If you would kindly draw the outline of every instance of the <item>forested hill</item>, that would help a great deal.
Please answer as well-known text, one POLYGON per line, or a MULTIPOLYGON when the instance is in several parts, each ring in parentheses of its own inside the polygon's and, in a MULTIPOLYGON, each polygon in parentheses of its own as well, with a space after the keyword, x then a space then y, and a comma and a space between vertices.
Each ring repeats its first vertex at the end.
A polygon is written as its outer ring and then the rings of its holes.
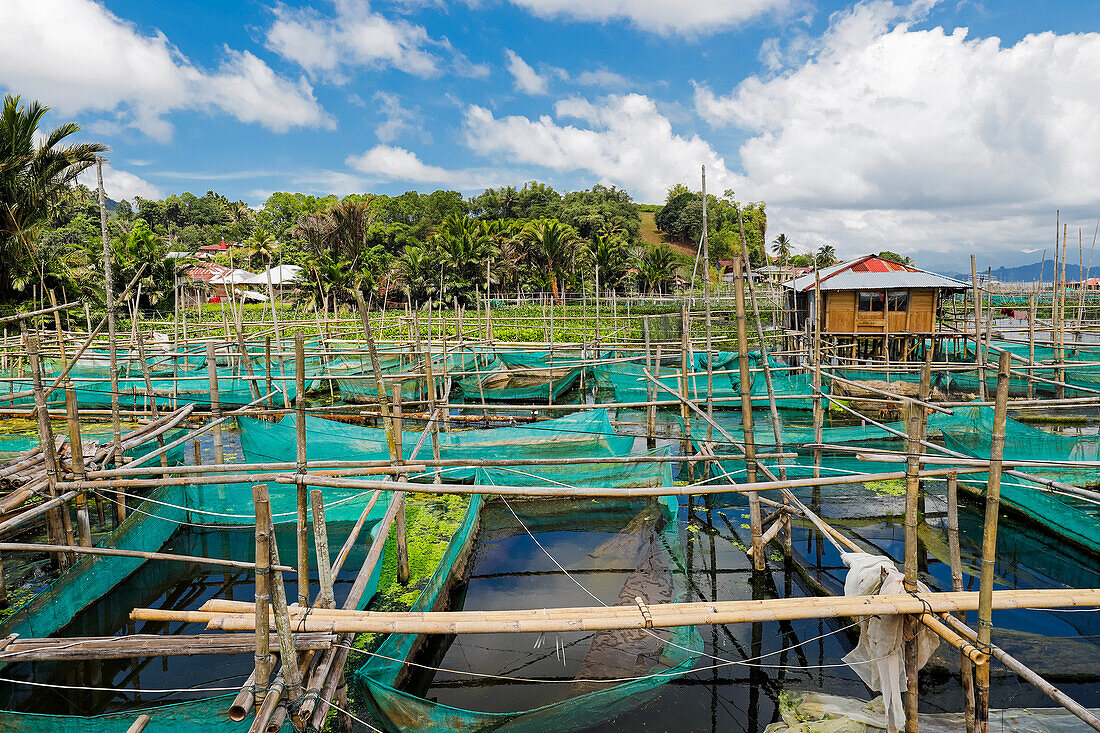
MULTIPOLYGON (((1039 281, 1041 276, 1043 282, 1052 283, 1054 279, 1054 261, 1048 258, 1045 262, 1036 262, 1031 264, 1014 267, 999 267, 991 270, 991 276, 998 281, 1008 283, 1026 283, 1039 281)), ((1070 262, 1066 265, 1066 279, 1072 281, 1080 280, 1080 265, 1070 262)), ((963 281, 970 281, 970 272, 959 272, 950 275, 963 281)), ((1100 272, 1100 263, 1092 269, 1093 276, 1100 272)), ((983 273, 987 270, 983 267, 979 272, 983 273)))

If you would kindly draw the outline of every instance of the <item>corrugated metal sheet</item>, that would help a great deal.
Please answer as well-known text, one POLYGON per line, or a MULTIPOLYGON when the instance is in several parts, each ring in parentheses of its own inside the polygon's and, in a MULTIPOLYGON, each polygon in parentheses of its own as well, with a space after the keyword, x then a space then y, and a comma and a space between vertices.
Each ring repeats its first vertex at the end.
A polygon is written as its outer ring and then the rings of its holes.
MULTIPOLYGON (((886 260, 873 255, 868 255, 853 261, 822 268, 819 272, 822 290, 865 290, 925 288, 962 289, 970 287, 967 283, 911 266, 886 260)), ((815 280, 811 273, 787 282, 786 286, 800 292, 813 291, 815 280)))

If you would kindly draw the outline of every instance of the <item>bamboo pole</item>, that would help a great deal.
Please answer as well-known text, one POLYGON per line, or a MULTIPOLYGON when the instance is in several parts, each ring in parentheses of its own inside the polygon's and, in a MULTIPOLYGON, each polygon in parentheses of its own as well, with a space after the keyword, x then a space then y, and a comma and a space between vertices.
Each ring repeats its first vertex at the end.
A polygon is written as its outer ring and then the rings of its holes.
MULTIPOLYGON (((439 634, 584 631, 755 622, 850 616, 936 614, 978 609, 979 592, 930 592, 859 596, 814 597, 651 604, 645 616, 637 605, 566 608, 539 608, 497 611, 391 612, 295 608, 292 619, 296 632, 439 634)), ((1100 604, 1100 589, 1062 589, 994 590, 991 603, 993 609, 1089 608, 1100 604)), ((230 631, 253 631, 255 616, 250 604, 245 603, 238 612, 136 608, 130 615, 131 620, 170 621, 207 624, 209 628, 230 631)), ((240 602, 214 601, 215 606, 240 602)))
POLYGON ((214 460, 216 465, 224 464, 224 456, 220 420, 221 416, 215 346, 213 341, 206 341, 206 356, 210 394, 211 415, 213 423, 213 432, 212 436, 214 447, 214 460))
POLYGON ((255 657, 255 666, 252 678, 230 706, 229 719, 239 722, 244 719, 247 710, 255 705, 257 709, 263 703, 270 680, 272 665, 269 622, 270 602, 270 576, 271 542, 276 540, 270 533, 270 524, 266 519, 271 510, 265 491, 254 485, 252 491, 256 512, 255 541, 255 611, 256 621, 255 638, 256 642, 255 657), (252 700, 246 699, 250 695, 252 700))
POLYGON ((324 608, 335 608, 332 568, 329 555, 329 547, 322 492, 318 488, 309 492, 313 518, 313 524, 319 580, 319 594, 315 605, 324 608))
POLYGON ((987 396, 985 381, 986 381, 986 370, 984 356, 982 352, 981 324, 982 320, 981 296, 978 284, 976 266, 976 256, 971 254, 971 267, 974 307, 974 339, 978 377, 979 395, 980 399, 985 400, 987 396))
MULTIPOLYGON (((97 160, 98 195, 103 253, 106 316, 108 331, 109 364, 111 384, 111 397, 110 402, 112 433, 116 450, 114 456, 116 467, 125 461, 121 448, 121 430, 119 417, 117 348, 116 341, 115 303, 113 289, 113 256, 110 250, 107 227, 106 198, 103 183, 102 167, 103 159, 100 155, 97 160)), ((120 502, 116 504, 118 522, 125 520, 125 504, 120 502)), ((74 356, 72 364, 75 364, 81 352, 74 356)), ((141 274, 140 269, 135 278, 136 282, 141 274)), ((89 343, 92 337, 90 333, 89 343)))
MULTIPOLYGON (((947 476, 947 531, 950 567, 953 591, 961 591, 963 584, 958 519, 958 477, 954 474, 947 476)), ((968 656, 964 653, 960 653, 960 678, 964 697, 966 725, 967 733, 974 733, 975 725, 975 708, 973 666, 968 656)), ((966 611, 958 612, 959 622, 966 623, 966 611)))
MULTIPOLYGON (((735 294, 736 320, 738 346, 738 358, 740 375, 740 395, 747 479, 750 484, 755 483, 757 469, 755 455, 751 393, 751 385, 748 361, 748 345, 744 290, 744 273, 740 256, 733 259, 735 294)), ((749 492, 751 544, 755 571, 763 571, 766 567, 766 558, 763 551, 761 510, 757 493, 753 491, 749 492)))
MULTIPOLYGON (((309 605, 310 594, 309 590, 308 511, 308 489, 304 483, 298 482, 296 489, 296 527, 298 578, 298 603, 303 606, 309 605)), ((302 332, 295 332, 295 376, 296 394, 295 398, 296 418, 296 439, 297 475, 302 478, 306 472, 307 458, 306 425, 304 391, 304 370, 305 366, 304 339, 302 332)))
MULTIPOLYGON (((978 644, 989 647, 992 625, 991 616, 999 510, 999 497, 1005 436, 1009 379, 1009 355, 1002 351, 999 362, 996 401, 987 487, 980 580, 980 602, 978 610, 978 644)), ((989 664, 977 666, 975 690, 976 732, 987 733, 989 726, 989 664)))
MULTIPOLYGON (((279 641, 282 676, 288 701, 294 702, 302 695, 302 677, 296 664, 297 656, 293 641, 284 583, 279 563, 277 542, 271 513, 266 484, 257 484, 254 490, 257 524, 262 523, 267 526, 271 539, 269 543, 272 563, 268 586, 276 630, 279 641)), ((274 690, 270 690, 268 697, 278 697, 274 690)), ((252 626, 255 626, 255 614, 252 614, 252 626)), ((299 583, 306 579, 299 577, 299 583)))
MULTIPOLYGON (((75 479, 79 481, 85 479, 85 465, 79 420, 79 411, 76 392, 71 381, 66 383, 66 414, 69 439, 71 467, 75 479)), ((87 494, 83 491, 79 491, 76 498, 76 512, 79 543, 86 547, 93 545, 87 502, 87 494)))
MULTIPOLYGON (((38 355, 36 338, 28 337, 25 346, 31 372, 35 396, 36 414, 39 443, 44 458, 47 487, 51 499, 58 499, 58 462, 55 443, 51 424, 45 408, 45 396, 42 388, 41 367, 38 355)), ((67 510, 60 504, 47 513, 47 524, 50 542, 56 545, 73 545, 72 533, 67 510)), ((62 570, 68 568, 73 562, 70 554, 62 552, 54 558, 62 570)))
MULTIPOLYGON (((918 589, 919 539, 918 535, 920 482, 919 477, 919 464, 920 442, 923 438, 925 413, 923 409, 910 401, 908 405, 908 457, 906 474, 906 492, 904 550, 904 586, 907 592, 914 592, 918 589)), ((918 673, 917 622, 911 618, 905 622, 907 640, 905 644, 904 654, 907 685, 905 699, 906 733, 918 733, 918 673)))

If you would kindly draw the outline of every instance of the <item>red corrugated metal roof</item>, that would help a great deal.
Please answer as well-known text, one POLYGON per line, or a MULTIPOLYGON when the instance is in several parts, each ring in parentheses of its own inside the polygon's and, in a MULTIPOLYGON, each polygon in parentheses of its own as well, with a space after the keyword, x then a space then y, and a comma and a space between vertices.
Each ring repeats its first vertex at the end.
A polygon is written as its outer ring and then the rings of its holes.
POLYGON ((906 265, 888 260, 875 256, 871 256, 855 263, 852 267, 848 268, 851 272, 884 272, 897 271, 920 272, 920 270, 906 265))

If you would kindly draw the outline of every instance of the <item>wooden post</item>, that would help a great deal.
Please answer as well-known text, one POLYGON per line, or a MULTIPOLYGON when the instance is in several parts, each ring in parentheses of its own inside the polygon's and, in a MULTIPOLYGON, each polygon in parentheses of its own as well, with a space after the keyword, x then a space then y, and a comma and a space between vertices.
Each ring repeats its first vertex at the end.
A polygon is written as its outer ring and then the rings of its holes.
MULTIPOLYGON (((979 593, 978 626, 979 647, 989 647, 992 625, 991 618, 999 508, 999 498, 1006 425, 1009 381, 1010 355, 1009 351, 1002 351, 1000 355, 990 460, 986 498, 979 593)), ((976 730, 980 733, 987 733, 989 726, 989 664, 978 665, 975 684, 976 730)))
POLYGON ((303 606, 309 605, 309 600, 308 503, 308 488, 304 481, 307 465, 306 420, 304 393, 304 371, 305 367, 304 338, 302 332, 295 332, 295 373, 296 395, 294 402, 296 411, 296 472, 298 477, 296 502, 297 514, 296 533, 297 541, 298 593, 298 603, 303 606))
MULTIPOLYGON (((646 384, 647 390, 647 405, 646 409, 647 415, 646 429, 647 441, 647 447, 651 450, 655 448, 656 444, 655 434, 656 430, 656 406, 654 402, 654 388, 651 382, 647 380, 646 384)), ((649 316, 643 316, 643 332, 645 343, 645 357, 647 367, 659 377, 659 371, 654 369, 651 347, 651 338, 649 316)))
MULTIPOLYGON (((256 518, 255 535, 255 608, 256 625, 255 638, 256 642, 254 684, 254 700, 257 710, 264 699, 271 676, 272 660, 270 652, 270 632, 269 628, 271 544, 274 540, 270 533, 271 521, 270 506, 265 483, 252 486, 256 518)), ((238 707, 245 709, 251 706, 245 703, 238 707)))
MULTIPOLYGON (((753 420, 751 394, 751 375, 749 371, 747 325, 744 291, 744 273, 740 256, 733 259, 735 294, 735 309, 737 333, 740 388, 740 397, 745 450, 745 459, 748 482, 755 483, 757 474, 753 428, 753 420)), ((766 558, 763 550, 762 533, 762 521, 759 497, 758 493, 749 491, 751 544, 755 571, 763 571, 766 567, 766 558)))
MULTIPOLYGON (((963 578, 959 537, 958 514, 958 478, 956 473, 947 476, 947 529, 949 557, 953 591, 963 591, 963 578)), ((960 678, 964 696, 967 733, 974 733, 975 720, 974 715, 975 708, 973 667, 968 655, 960 651, 960 678)), ((962 623, 966 624, 966 611, 957 612, 957 616, 962 623)))
POLYGON ((206 358, 208 370, 208 378, 210 394, 211 418, 216 424, 212 429, 212 438, 214 445, 214 463, 221 466, 224 462, 222 435, 219 421, 221 416, 218 377, 217 370, 215 345, 213 340, 206 342, 206 358))
POLYGON ((984 401, 986 397, 986 372, 982 347, 982 313, 980 292, 977 279, 976 258, 972 253, 971 258, 972 287, 974 306, 974 331, 975 361, 977 373, 980 399, 984 401))
MULTIPOLYGON (((812 380, 814 442, 819 445, 823 442, 823 427, 824 413, 823 408, 821 372, 821 340, 822 294, 820 286, 820 274, 815 264, 814 273, 815 282, 812 333, 813 362, 814 368, 812 380)), ((814 474, 815 479, 820 476, 821 461, 822 451, 816 447, 813 452, 814 474)))
MULTIPOLYGON (((68 381, 65 388, 66 402, 66 415, 70 449, 70 456, 74 480, 82 482, 85 478, 85 465, 79 419, 79 412, 76 392, 72 382, 68 381)), ((81 545, 87 547, 92 545, 92 539, 87 501, 87 493, 83 490, 79 490, 76 498, 78 538, 81 545)))
MULTIPOLYGON (((430 422, 429 426, 432 445, 433 459, 440 460, 439 423, 443 413, 437 410, 436 404, 437 396, 432 365, 432 355, 429 343, 429 349, 424 355, 424 368, 427 385, 427 394, 430 422)), ((441 474, 437 467, 435 472, 434 483, 441 483, 441 474)))
POLYGON ((309 493, 313 517, 313 524, 320 589, 316 604, 319 608, 335 608, 332 568, 330 557, 324 506, 322 491, 318 489, 313 489, 309 493))
MULTIPOLYGON (((706 172, 704 164, 701 169, 702 194, 702 247, 705 312, 705 339, 707 359, 706 369, 707 375, 706 411, 709 418, 713 419, 713 377, 712 312, 711 301, 709 245, 707 210, 706 172)), ((712 441, 712 427, 709 421, 707 427, 707 442, 712 441)))
POLYGON ((1035 321, 1037 313, 1037 306, 1035 294, 1033 292, 1029 297, 1028 341, 1029 345, 1029 351, 1028 362, 1029 366, 1028 375, 1028 384, 1027 399, 1034 399, 1035 394, 1034 379, 1035 357, 1035 321))
MULTIPOLYGON (((57 488, 58 472, 58 464, 53 433, 46 405, 46 397, 42 388, 41 370, 35 337, 26 337, 25 347, 32 376, 39 441, 44 460, 48 491, 51 498, 56 498, 60 495, 57 488)), ((52 545, 73 544, 67 508, 63 505, 49 511, 47 515, 47 527, 52 545)), ((56 554, 56 559, 62 570, 72 565, 72 557, 66 553, 56 554)))
POLYGON ((405 494, 401 495, 395 520, 395 537, 397 548, 397 578, 399 583, 408 584, 410 576, 410 569, 408 556, 407 531, 405 512, 405 494))
MULTIPOLYGON (((681 395, 685 401, 692 401, 692 391, 689 385, 689 376, 694 371, 693 365, 689 359, 690 343, 690 317, 686 299, 681 304, 681 377, 680 381, 681 395)), ((686 402, 681 402, 680 407, 680 413, 682 425, 681 453, 688 456, 691 452, 691 418, 686 402)), ((691 376, 691 386, 695 385, 695 377, 691 376)))
MULTIPOLYGON (((907 403, 907 436, 906 503, 904 525, 904 586, 909 593, 918 591, 919 543, 918 535, 920 482, 919 478, 921 445, 924 433, 925 412, 923 407, 910 400, 907 403)), ((915 617, 909 617, 905 623, 906 629, 905 660, 907 687, 905 699, 906 733, 918 733, 918 669, 917 665, 918 623, 915 617)))
MULTIPOLYGON (((288 701, 293 702, 302 695, 302 675, 297 664, 297 653, 293 641, 282 571, 272 567, 269 584, 270 599, 274 614, 277 637, 279 642, 282 674, 288 701)), ((257 522, 263 522, 268 526, 270 539, 270 559, 273 566, 280 565, 275 531, 268 501, 266 484, 257 484, 260 500, 256 502, 257 522), (265 509, 266 516, 260 518, 259 513, 265 509)), ((306 579, 298 578, 299 586, 306 579)))
MULTIPOLYGON (((103 184, 102 167, 103 157, 97 157, 98 196, 104 264, 105 305, 108 329, 109 364, 111 391, 110 409, 114 451, 114 465, 119 466, 124 461, 121 445, 121 428, 119 415, 117 355, 116 326, 114 310, 115 306, 113 287, 113 258, 110 248, 107 227, 106 198, 103 184)), ((125 516, 125 503, 120 494, 118 498, 118 522, 124 521, 125 516)))

